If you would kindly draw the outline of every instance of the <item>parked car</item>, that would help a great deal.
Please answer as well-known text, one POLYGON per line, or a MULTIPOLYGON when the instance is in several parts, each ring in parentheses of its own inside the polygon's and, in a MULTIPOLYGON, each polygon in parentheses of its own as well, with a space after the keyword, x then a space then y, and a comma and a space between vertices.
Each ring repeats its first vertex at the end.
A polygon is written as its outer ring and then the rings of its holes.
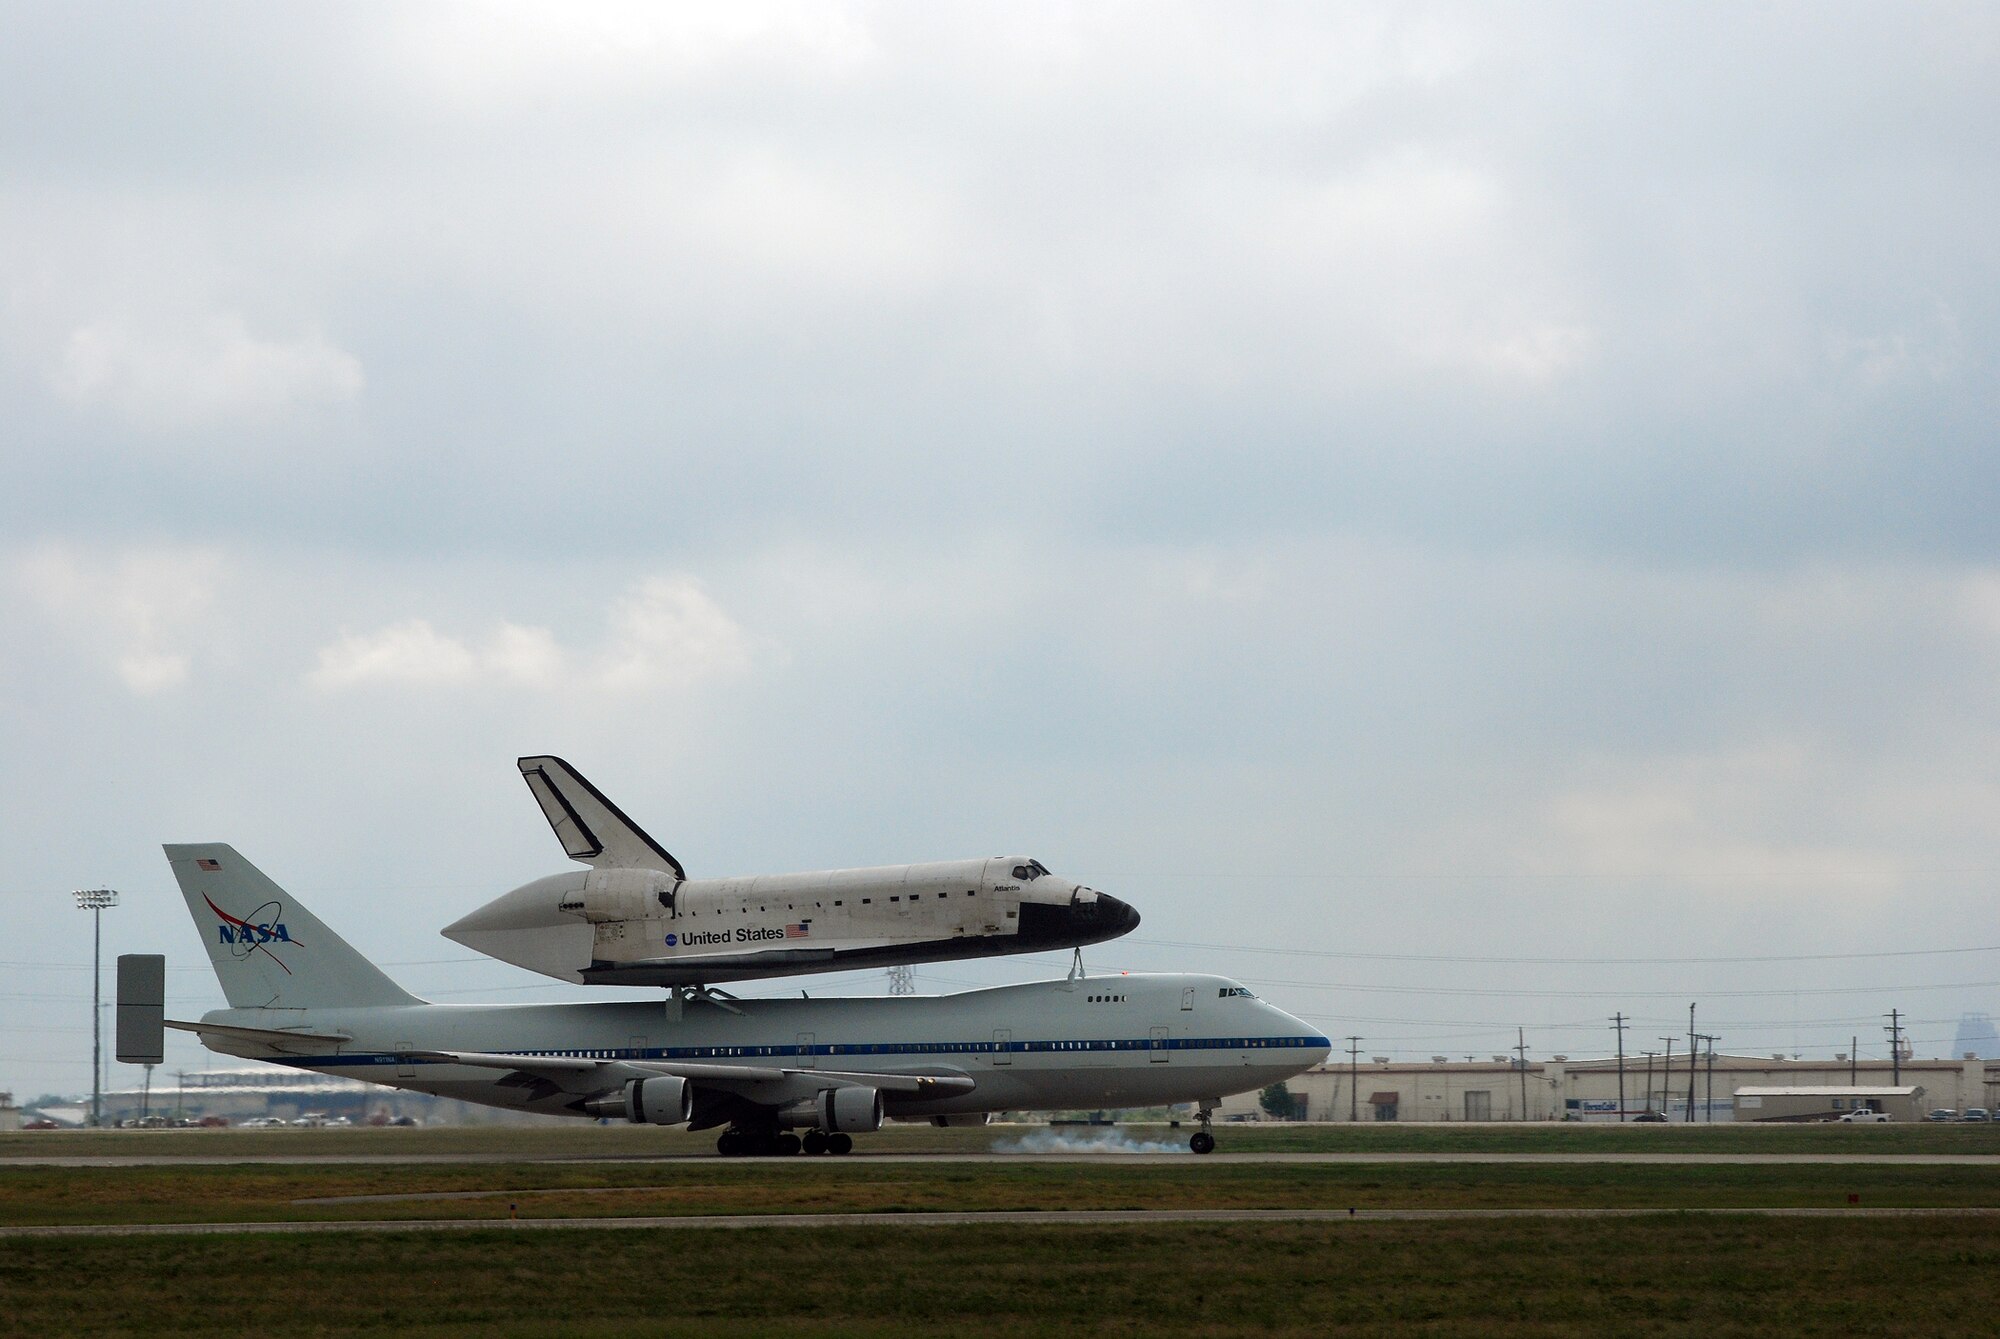
POLYGON ((1892 1119, 1887 1113, 1864 1108, 1857 1108, 1841 1115, 1837 1120, 1842 1123, 1889 1123, 1892 1119))
POLYGON ((61 1128, 58 1122, 44 1117, 24 1123, 23 1129, 30 1130, 51 1130, 61 1128))
POLYGON ((1928 1112, 1925 1119, 1931 1122, 1951 1122, 1957 1120, 1957 1113, 1954 1109, 1938 1108, 1928 1112))
POLYGON ((1967 1109, 1958 1117, 1958 1121, 1975 1123, 1980 1122, 1989 1122, 1992 1118, 1987 1108, 1974 1107, 1967 1109))
POLYGON ((1667 1123, 1668 1118, 1661 1112, 1648 1110, 1632 1118, 1634 1123, 1667 1123))

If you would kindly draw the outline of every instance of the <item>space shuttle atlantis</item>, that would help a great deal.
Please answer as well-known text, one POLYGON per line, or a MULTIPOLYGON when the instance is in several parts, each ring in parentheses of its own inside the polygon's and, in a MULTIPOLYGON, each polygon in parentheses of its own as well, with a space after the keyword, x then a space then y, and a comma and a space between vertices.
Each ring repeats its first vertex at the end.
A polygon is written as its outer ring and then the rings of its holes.
POLYGON ((1011 856, 896 866, 712 879, 689 879, 681 864, 560 757, 519 758, 518 767, 568 855, 590 868, 541 878, 507 893, 443 929, 443 935, 475 951, 564 981, 601 985, 695 987, 730 981, 1064 949, 1102 942, 1134 930, 1141 918, 1131 905, 1053 874, 1031 857, 1011 856))

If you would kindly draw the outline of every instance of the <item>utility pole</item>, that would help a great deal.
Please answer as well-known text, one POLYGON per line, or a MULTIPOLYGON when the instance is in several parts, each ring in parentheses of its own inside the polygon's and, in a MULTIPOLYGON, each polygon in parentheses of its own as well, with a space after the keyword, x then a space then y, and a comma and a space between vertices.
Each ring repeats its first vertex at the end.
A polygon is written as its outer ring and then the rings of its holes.
POLYGON ((1686 1119, 1687 1123, 1693 1123, 1695 1119, 1695 1086, 1698 1043, 1695 1028, 1695 1002, 1690 1003, 1689 1044, 1689 1062, 1690 1068, 1686 1119))
POLYGON ((1528 1117, 1527 1085, 1524 1029, 1517 1026, 1517 1063, 1520 1079, 1521 1105, 1521 1119, 1525 1121, 1528 1117))
POLYGON ((1893 1009, 1888 1016, 1892 1022, 1884 1029, 1890 1033, 1893 1067, 1892 1083, 1900 1087, 1901 1033, 1899 1010, 1893 1009))
POLYGON ((1644 1101, 1644 1105, 1648 1113, 1652 1110, 1651 1103, 1652 1093, 1651 1089, 1654 1057, 1659 1053, 1651 1051, 1644 1051, 1647 1063, 1644 1101))
POLYGON ((1858 1035, 1853 1035, 1851 1039, 1849 1056, 1850 1062, 1850 1086, 1858 1086, 1858 1035))
POLYGON ((1715 1054, 1713 1045, 1719 1038, 1710 1034, 1702 1034, 1701 1039, 1705 1044, 1705 1054, 1706 1083, 1704 1099, 1705 1113, 1704 1120, 1713 1123, 1713 1081, 1715 1054))
POLYGON ((1627 1017, 1620 1011, 1613 1016, 1612 1020, 1617 1038, 1618 1092, 1618 1119, 1622 1124, 1626 1119, 1625 1060, 1623 1038, 1627 1017))
POLYGON ((1360 1036, 1352 1034, 1346 1038, 1350 1043, 1350 1123, 1358 1122, 1358 1056, 1360 1036))
POLYGON ((93 912, 93 1062, 92 1102, 90 1124, 94 1128, 102 1125, 101 1023, 101 911, 107 907, 118 905, 119 892, 109 889, 83 889, 72 892, 78 907, 93 912))
POLYGON ((1673 1037, 1661 1037, 1666 1044, 1662 1070, 1662 1094, 1661 1114, 1666 1115, 1670 1106, 1673 1076, 1672 1065, 1672 1047, 1677 1039, 1673 1037))

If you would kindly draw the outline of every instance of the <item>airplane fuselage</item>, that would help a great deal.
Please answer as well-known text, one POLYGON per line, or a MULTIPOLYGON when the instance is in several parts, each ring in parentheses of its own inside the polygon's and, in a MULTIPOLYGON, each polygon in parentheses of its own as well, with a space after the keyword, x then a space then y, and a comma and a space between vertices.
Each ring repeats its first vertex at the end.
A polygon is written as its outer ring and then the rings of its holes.
POLYGON ((809 1071, 966 1076, 971 1089, 937 1096, 884 1094, 889 1115, 912 1117, 1015 1110, 1142 1106, 1214 1100, 1290 1077, 1325 1059, 1331 1044, 1310 1027, 1221 977, 1148 974, 1038 982, 931 997, 730 1000, 690 999, 675 1021, 661 1002, 635 1001, 505 1006, 416 1004, 360 1008, 230 1009, 204 1015, 204 1024, 295 1027, 351 1037, 338 1044, 300 1040, 278 1049, 263 1042, 204 1036, 211 1048, 394 1087, 525 1111, 584 1116, 583 1100, 620 1076, 623 1063, 641 1078, 645 1061, 786 1070, 788 1076, 758 1087, 756 1099, 775 1108, 825 1087, 809 1071), (424 1050, 569 1057, 607 1062, 597 1074, 574 1082, 418 1057, 424 1050))

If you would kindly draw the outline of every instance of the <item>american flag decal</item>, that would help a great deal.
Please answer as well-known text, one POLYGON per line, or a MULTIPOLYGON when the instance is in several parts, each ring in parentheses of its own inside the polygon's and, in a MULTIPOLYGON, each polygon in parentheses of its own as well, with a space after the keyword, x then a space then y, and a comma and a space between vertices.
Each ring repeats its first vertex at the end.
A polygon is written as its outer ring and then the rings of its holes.
POLYGON ((809 933, 809 922, 785 925, 785 937, 788 939, 808 937, 809 933))
POLYGON ((203 858, 197 861, 198 868, 204 871, 215 872, 220 871, 221 867, 220 863, 216 860, 203 858))

